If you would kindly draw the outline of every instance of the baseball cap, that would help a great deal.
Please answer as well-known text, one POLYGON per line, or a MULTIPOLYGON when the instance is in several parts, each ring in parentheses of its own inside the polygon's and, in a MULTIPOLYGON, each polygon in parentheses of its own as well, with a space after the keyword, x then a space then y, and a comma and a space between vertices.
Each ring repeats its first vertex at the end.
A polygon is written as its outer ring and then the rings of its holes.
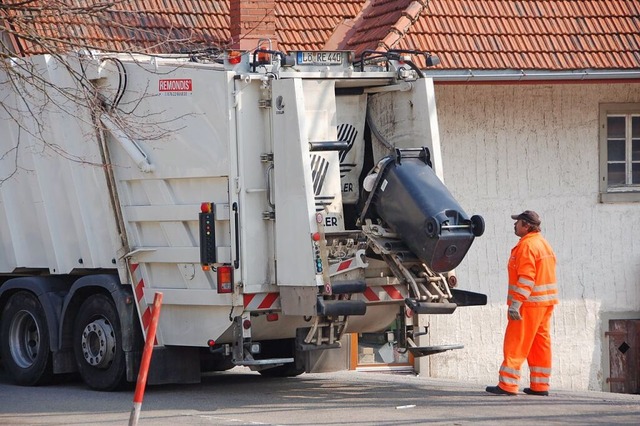
POLYGON ((522 220, 535 226, 540 226, 541 222, 539 215, 534 211, 530 210, 525 210, 525 211, 519 214, 515 215, 511 215, 511 218, 515 220, 522 220))

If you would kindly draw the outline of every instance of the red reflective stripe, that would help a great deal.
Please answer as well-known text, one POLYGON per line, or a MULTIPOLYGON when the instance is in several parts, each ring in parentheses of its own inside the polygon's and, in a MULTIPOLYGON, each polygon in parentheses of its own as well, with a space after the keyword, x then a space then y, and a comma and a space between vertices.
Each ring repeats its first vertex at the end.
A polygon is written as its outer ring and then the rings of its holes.
POLYGON ((251 302, 255 296, 255 294, 244 294, 243 299, 244 307, 247 307, 251 302))
POLYGON ((143 296, 144 282, 143 280, 140 280, 138 284, 135 287, 136 300, 139 301, 141 300, 143 296))
POLYGON ((341 263, 340 264, 337 269, 337 271, 339 271, 343 270, 347 268, 351 265, 352 261, 352 259, 345 261, 341 263))
POLYGON ((277 293, 268 293, 264 299, 260 304, 257 309, 265 309, 271 307, 280 294, 277 293))
POLYGON ((376 293, 369 287, 367 287, 363 294, 365 297, 367 299, 371 301, 378 301, 380 300, 376 293))
POLYGON ((387 286, 383 286, 384 290, 390 295, 392 299, 398 300, 403 298, 402 295, 395 286, 391 285, 385 285, 387 286))
MULTIPOLYGON (((151 322, 152 316, 152 310, 147 304, 144 299, 144 288, 145 286, 144 281, 141 277, 137 284, 133 286, 139 310, 144 310, 141 316, 142 325, 145 335, 148 329, 151 322)), ((132 275, 132 280, 135 280, 139 278, 135 274, 140 264, 134 263, 130 263, 130 271, 132 275)), ((157 334, 154 338, 154 345, 158 344, 157 334)))
POLYGON ((144 312, 142 316, 143 328, 146 330, 149 324, 150 324, 151 316, 151 312, 149 308, 147 308, 144 312))

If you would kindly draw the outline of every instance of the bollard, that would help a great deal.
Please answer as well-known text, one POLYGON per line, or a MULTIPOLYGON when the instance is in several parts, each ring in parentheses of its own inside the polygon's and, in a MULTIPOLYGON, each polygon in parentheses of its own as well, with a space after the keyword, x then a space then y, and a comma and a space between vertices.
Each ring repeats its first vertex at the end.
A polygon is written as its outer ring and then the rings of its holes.
POLYGON ((129 422, 129 426, 136 426, 139 418, 144 392, 146 385, 149 367, 155 339, 162 301, 163 293, 156 291, 154 299, 152 317, 148 329, 140 367, 135 390, 132 409, 129 422))

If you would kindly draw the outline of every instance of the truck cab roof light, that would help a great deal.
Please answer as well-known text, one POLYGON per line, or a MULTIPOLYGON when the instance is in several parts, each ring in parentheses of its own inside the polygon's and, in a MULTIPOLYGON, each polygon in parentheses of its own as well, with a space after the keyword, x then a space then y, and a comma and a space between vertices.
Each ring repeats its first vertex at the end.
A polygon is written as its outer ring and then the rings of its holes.
POLYGON ((228 52, 228 60, 229 64, 234 65, 235 65, 239 64, 242 60, 242 52, 238 51, 232 51, 228 52))

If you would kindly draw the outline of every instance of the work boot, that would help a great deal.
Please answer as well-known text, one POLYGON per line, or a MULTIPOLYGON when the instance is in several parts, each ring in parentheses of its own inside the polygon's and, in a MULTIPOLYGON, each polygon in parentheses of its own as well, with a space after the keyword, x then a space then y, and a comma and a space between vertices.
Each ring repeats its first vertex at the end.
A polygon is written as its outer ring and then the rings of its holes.
POLYGON ((517 395, 517 393, 509 392, 503 389, 498 386, 487 386, 485 390, 490 393, 498 395, 502 395, 513 396, 517 395))
POLYGON ((546 391, 536 391, 529 388, 524 388, 523 390, 525 394, 531 395, 542 396, 548 396, 550 392, 546 391))

